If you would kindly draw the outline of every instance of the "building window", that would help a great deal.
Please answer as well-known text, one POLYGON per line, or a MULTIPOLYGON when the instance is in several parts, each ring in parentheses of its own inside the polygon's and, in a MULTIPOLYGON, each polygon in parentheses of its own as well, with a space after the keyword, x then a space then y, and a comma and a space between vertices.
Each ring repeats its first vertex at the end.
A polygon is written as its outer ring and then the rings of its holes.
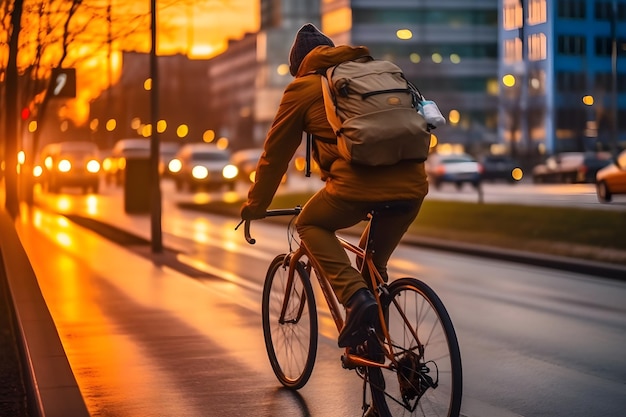
POLYGON ((507 63, 511 63, 518 62, 522 60, 522 42, 518 37, 513 39, 506 39, 504 42, 504 61, 507 63))
MULTIPOLYGON (((610 21, 613 16, 613 8, 612 1, 608 0, 604 0, 602 1, 596 1, 594 11, 594 16, 596 20, 601 20, 610 21)), ((617 4, 617 14, 616 19, 619 21, 626 21, 626 3, 620 2, 622 3, 617 4)))
POLYGON ((596 20, 610 20, 612 15, 612 1, 597 1, 595 4, 594 16, 596 20))
POLYGON ((518 0, 505 0, 503 7, 503 25, 505 30, 510 30, 522 27, 523 21, 523 14, 521 5, 518 0))
POLYGON ((534 25, 544 23, 547 21, 546 0, 529 0, 528 7, 529 5, 528 22, 530 25, 534 25))
POLYGON ((578 36, 560 35, 558 38, 558 53, 564 55, 577 56, 586 54, 586 38, 582 36, 578 36))
POLYGON ((559 18, 574 19, 583 19, 586 17, 585 8, 585 0, 558 0, 558 9, 557 14, 559 18))
POLYGON ((352 6, 351 10, 354 21, 361 24, 368 23, 405 24, 410 21, 413 24, 418 24, 447 25, 455 27, 462 27, 485 26, 496 27, 498 23, 498 16, 496 10, 454 9, 456 10, 424 9, 415 10, 415 7, 405 8, 383 9, 376 7, 366 7, 352 6))
POLYGON ((534 61, 545 60, 547 56, 547 52, 546 37, 542 32, 537 34, 533 34, 529 37, 528 52, 528 56, 529 60, 534 61))
MULTIPOLYGON (((594 85, 595 89, 600 91, 607 92, 612 90, 612 73, 595 73, 594 85)), ((617 83, 617 92, 622 93, 626 92, 626 73, 616 73, 617 83)))
POLYGON ((577 72, 559 71, 556 75, 557 89, 559 92, 564 93, 580 91, 584 91, 586 88, 586 83, 585 74, 581 72, 577 72))
POLYGON ((612 56, 612 39, 609 37, 595 37, 595 56, 612 56))
MULTIPOLYGON (((595 56, 606 57, 612 55, 612 37, 595 37, 595 56)), ((626 55, 626 39, 622 38, 617 39, 617 55, 621 57, 626 55)))

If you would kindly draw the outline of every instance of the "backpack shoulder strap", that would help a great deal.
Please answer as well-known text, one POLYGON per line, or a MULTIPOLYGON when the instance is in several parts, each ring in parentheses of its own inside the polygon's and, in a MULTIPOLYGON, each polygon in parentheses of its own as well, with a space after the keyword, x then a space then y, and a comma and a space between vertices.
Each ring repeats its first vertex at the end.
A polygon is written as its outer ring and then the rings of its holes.
MULTIPOLYGON (((337 110, 336 101, 332 94, 330 85, 327 76, 322 75, 324 76, 320 77, 326 115, 327 119, 333 130, 336 135, 341 134, 341 122, 337 114, 337 110)), ((327 70, 328 72, 332 71, 333 67, 332 67, 327 70)))

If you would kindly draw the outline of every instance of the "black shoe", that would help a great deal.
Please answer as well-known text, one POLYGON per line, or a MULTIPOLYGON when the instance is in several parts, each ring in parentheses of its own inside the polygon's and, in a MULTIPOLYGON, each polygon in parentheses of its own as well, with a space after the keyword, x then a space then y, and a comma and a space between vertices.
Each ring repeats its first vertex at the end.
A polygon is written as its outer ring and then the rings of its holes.
POLYGON ((355 347, 365 341, 368 335, 368 328, 376 326, 378 315, 376 300, 373 295, 368 289, 362 288, 352 295, 346 305, 346 319, 343 327, 339 335, 338 342, 339 347, 355 347))

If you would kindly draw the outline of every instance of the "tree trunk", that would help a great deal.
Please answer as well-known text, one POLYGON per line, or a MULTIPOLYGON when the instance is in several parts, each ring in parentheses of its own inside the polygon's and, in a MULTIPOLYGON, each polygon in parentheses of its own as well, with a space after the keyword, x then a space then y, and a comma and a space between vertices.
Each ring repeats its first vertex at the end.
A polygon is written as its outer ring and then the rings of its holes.
POLYGON ((6 118, 4 147, 5 145, 5 153, 5 206, 10 215, 14 218, 18 215, 19 211, 18 191, 17 182, 18 178, 17 174, 18 128, 18 77, 17 64, 18 42, 19 35, 21 28, 21 19, 23 8, 23 0, 15 0, 13 10, 11 16, 11 33, 9 43, 9 53, 6 74, 6 78, 5 101, 6 105, 5 114, 6 118))

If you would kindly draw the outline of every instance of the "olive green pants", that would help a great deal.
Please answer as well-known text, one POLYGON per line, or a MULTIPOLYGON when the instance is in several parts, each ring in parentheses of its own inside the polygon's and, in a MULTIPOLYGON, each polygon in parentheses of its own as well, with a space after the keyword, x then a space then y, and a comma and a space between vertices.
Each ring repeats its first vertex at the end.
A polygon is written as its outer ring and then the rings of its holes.
MULTIPOLYGON (((297 230, 301 238, 318 262, 324 273, 328 278, 339 301, 344 305, 359 288, 368 288, 365 279, 351 264, 350 258, 335 236, 337 230, 351 227, 366 219, 369 212, 382 203, 376 202, 346 201, 328 194, 325 189, 321 189, 305 205, 296 222, 297 230)), ((409 226, 415 220, 424 199, 404 202, 404 209, 387 213, 383 212, 377 216, 371 238, 375 241, 374 264, 383 277, 387 277, 387 262, 409 226)), ((365 244, 363 236, 361 246, 365 244)))

